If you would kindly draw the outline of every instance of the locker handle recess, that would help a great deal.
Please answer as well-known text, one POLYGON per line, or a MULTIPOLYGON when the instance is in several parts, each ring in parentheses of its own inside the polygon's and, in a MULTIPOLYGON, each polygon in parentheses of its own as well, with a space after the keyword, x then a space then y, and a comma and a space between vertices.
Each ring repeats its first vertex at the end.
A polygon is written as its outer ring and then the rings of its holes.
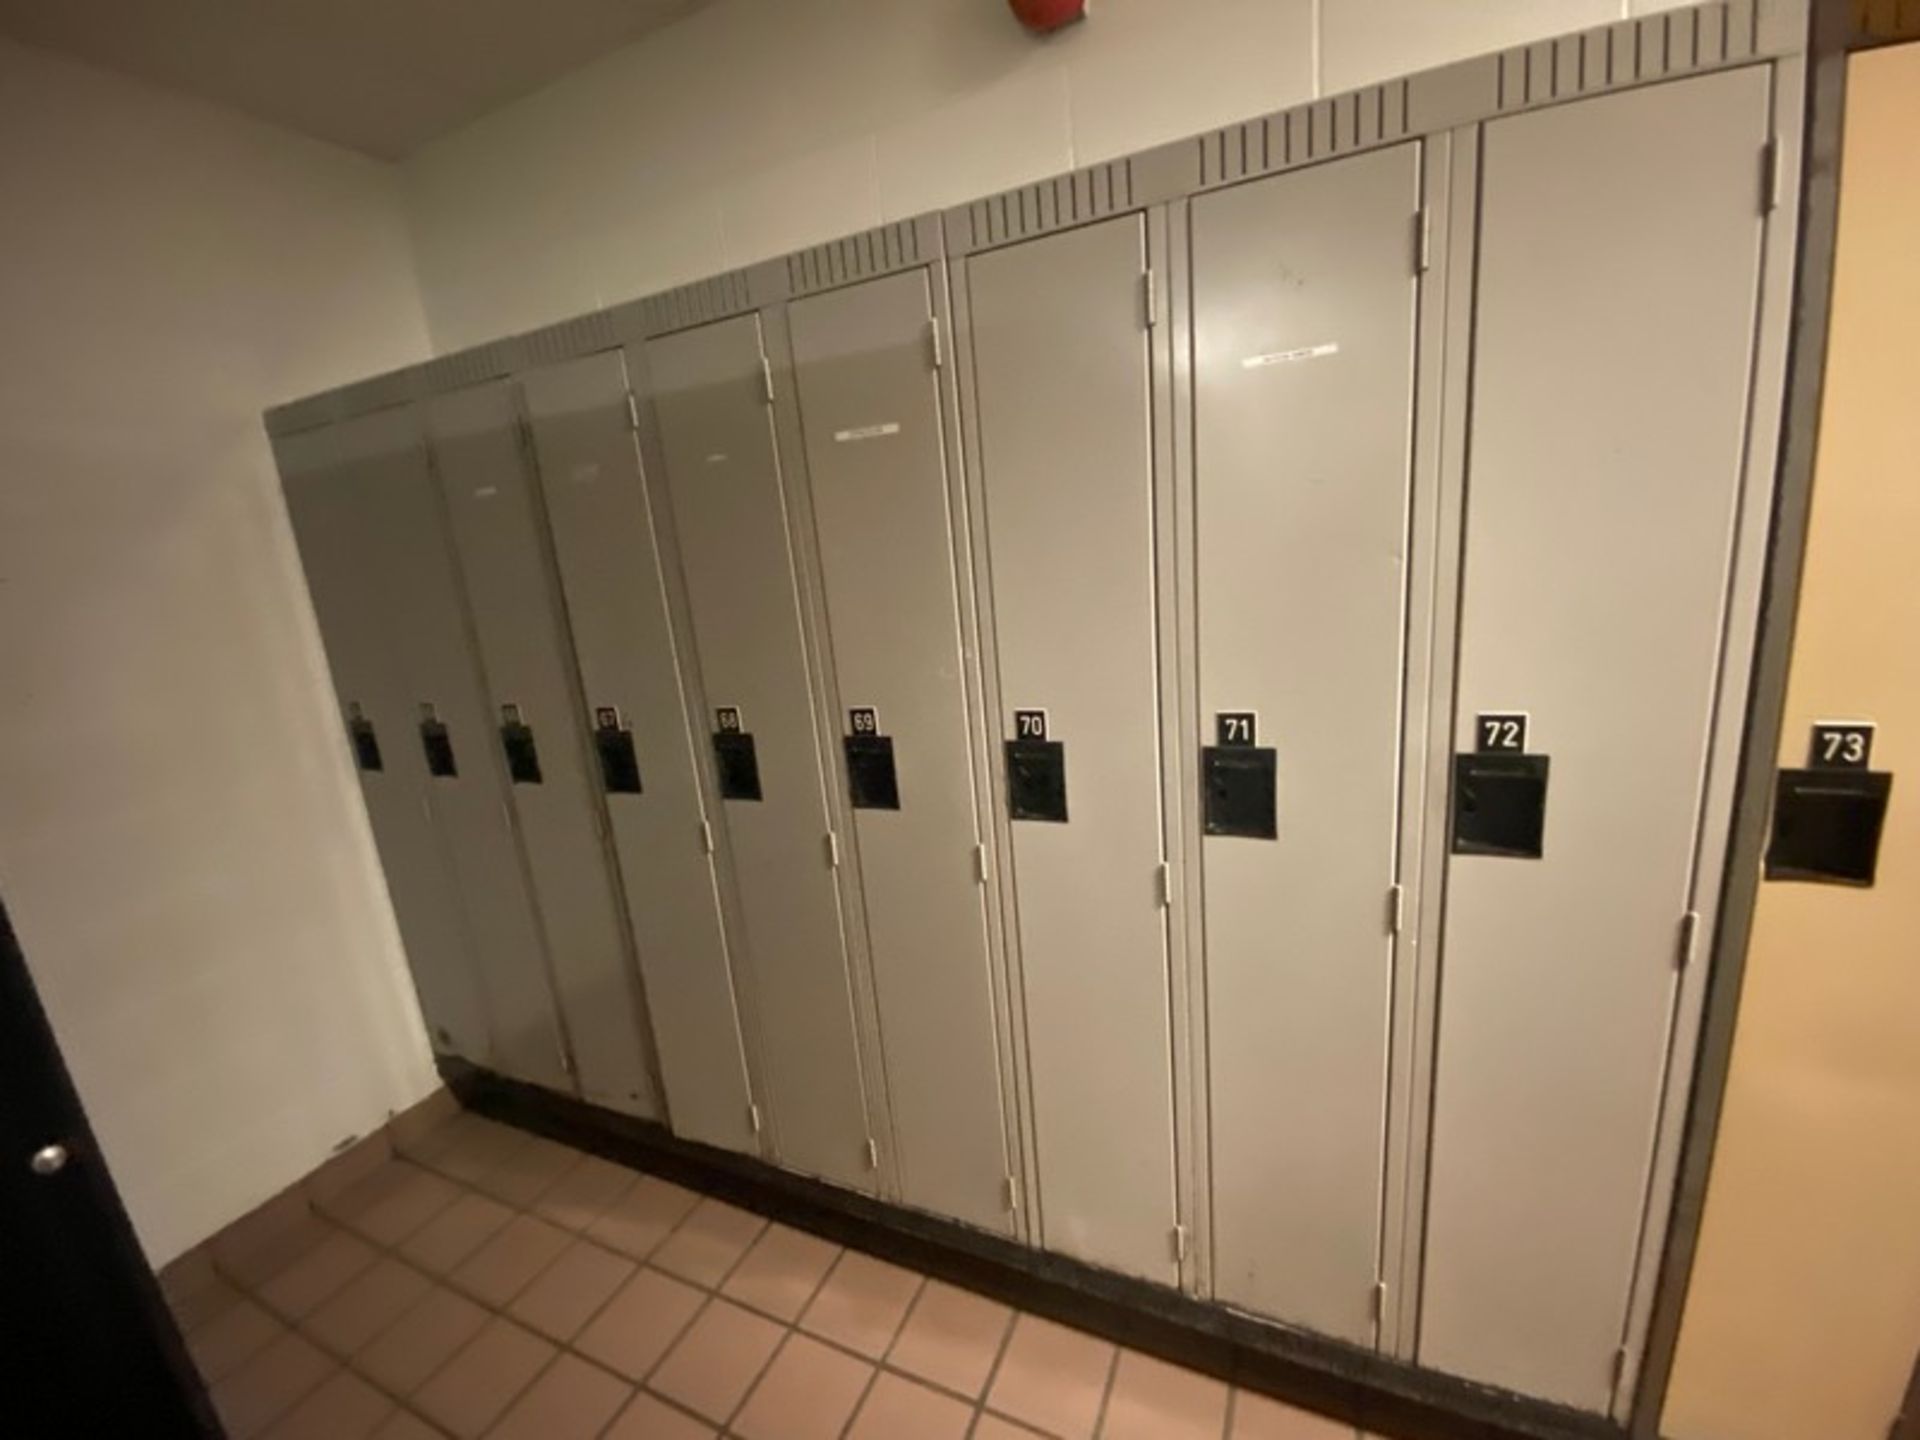
POLYGON ((354 706, 349 716, 348 731, 357 766, 362 772, 375 773, 384 771, 383 757, 373 724, 354 706))
POLYGON ((543 778, 536 741, 531 727, 523 721, 517 706, 503 706, 500 735, 511 781, 516 784, 542 784, 543 778))
POLYGON ((419 721, 419 732, 429 775, 438 778, 457 778, 458 771, 453 744, 446 724, 429 713, 419 721))
POLYGON ((643 786, 631 728, 623 723, 618 709, 614 707, 598 707, 595 712, 594 740, 605 792, 609 794, 642 794, 643 786))

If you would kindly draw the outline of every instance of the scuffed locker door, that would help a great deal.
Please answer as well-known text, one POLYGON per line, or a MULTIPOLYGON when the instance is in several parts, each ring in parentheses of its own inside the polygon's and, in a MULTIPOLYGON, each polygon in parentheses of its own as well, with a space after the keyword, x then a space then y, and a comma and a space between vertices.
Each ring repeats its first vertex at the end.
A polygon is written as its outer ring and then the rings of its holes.
POLYGON ((706 700, 713 709, 711 742, 741 903, 769 1094, 783 1164, 850 1186, 871 1190, 874 1178, 831 825, 781 476, 773 438, 758 318, 746 316, 648 341, 645 352, 706 700))
MULTIPOLYGON (((1696 830, 1727 818, 1700 814, 1746 432, 1762 223, 1762 154, 1769 135, 1769 72, 1759 66, 1494 121, 1485 127, 1456 709, 1453 836, 1446 891, 1420 1360, 1427 1365, 1592 1411, 1609 1407, 1648 1205, 1663 1217, 1669 1197, 1648 1191, 1687 909, 1710 905, 1716 879, 1691 887, 1696 830)), ((1684 1084, 1694 1037, 1680 1034, 1672 1073, 1684 1084)))
POLYGON ((1098 1263, 1172 1284, 1176 1279, 1171 1045, 1155 584, 1154 488, 1145 221, 1136 215, 979 255, 967 262, 983 483, 1011 823, 1017 923, 1031 1069, 1043 1245, 1098 1263))
POLYGON ((851 790, 902 1197, 909 1204, 993 1229, 1009 1229, 1007 1155, 974 774, 961 631, 957 560, 935 364, 928 272, 916 270, 792 303, 788 314, 842 716, 843 771, 851 790))
POLYGON ((1204 744, 1203 851, 1216 1295, 1234 1304, 1361 1344, 1371 1341, 1380 1229, 1392 945, 1389 893, 1395 876, 1416 294, 1413 219, 1420 205, 1418 148, 1404 146, 1200 197, 1192 205, 1200 721, 1204 744))
POLYGON ((494 1063, 506 1074, 557 1089, 572 1088, 564 1066, 544 946, 521 858, 507 817, 505 790, 476 653, 470 637, 439 498, 415 411, 402 407, 344 422, 339 428, 343 475, 365 524, 362 581, 377 597, 410 711, 402 743, 412 746, 429 772, 427 795, 467 915, 469 943, 492 1022, 494 1063))
POLYGON ((605 798, 630 910, 674 1133, 739 1152, 756 1148, 746 1064, 715 871, 662 576, 661 559, 631 423, 623 358, 614 351, 528 372, 520 376, 605 798))
POLYGON ((589 777, 566 632, 550 570, 533 481, 525 460, 514 393, 502 382, 437 396, 424 406, 453 541, 491 699, 496 742, 500 746, 581 1095, 591 1101, 645 1117, 659 1114, 652 1079, 652 1046, 621 897, 612 872, 595 784, 589 777))
POLYGON ((415 741, 415 716, 391 653, 385 602, 368 564, 368 551, 380 544, 336 455, 335 433, 326 427, 275 439, 283 488, 341 711, 344 735, 356 771, 424 1020, 434 1049, 482 1065, 493 1065, 490 1024, 458 890, 426 799, 427 776, 423 754, 415 741))

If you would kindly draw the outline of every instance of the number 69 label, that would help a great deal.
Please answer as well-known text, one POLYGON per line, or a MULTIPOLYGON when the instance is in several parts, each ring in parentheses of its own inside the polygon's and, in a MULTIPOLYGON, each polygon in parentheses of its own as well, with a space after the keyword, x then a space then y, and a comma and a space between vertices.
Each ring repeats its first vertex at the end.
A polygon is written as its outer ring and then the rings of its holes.
POLYGON ((1875 727, 1872 722, 1818 722, 1812 728, 1808 768, 1819 769, 1865 769, 1869 767, 1875 727))
POLYGON ((1528 716, 1525 712, 1504 712, 1500 713, 1481 713, 1475 719, 1475 745, 1478 753, 1523 753, 1527 750, 1528 716))

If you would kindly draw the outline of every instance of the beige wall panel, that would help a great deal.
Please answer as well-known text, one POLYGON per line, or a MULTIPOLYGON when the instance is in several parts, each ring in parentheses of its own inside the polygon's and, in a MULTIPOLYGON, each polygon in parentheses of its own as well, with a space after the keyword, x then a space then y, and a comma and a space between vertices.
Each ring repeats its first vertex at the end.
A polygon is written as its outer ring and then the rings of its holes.
POLYGON ((1836 284, 1811 523, 1780 764, 1804 765, 1810 725, 1821 718, 1877 721, 1872 767, 1895 774, 1876 886, 1868 890, 1800 883, 1763 884, 1754 926, 1723 1123, 1663 1432, 1681 1440, 1884 1440, 1920 1344, 1920 777, 1920 582, 1920 363, 1920 144, 1920 45, 1856 56, 1849 80, 1836 284))

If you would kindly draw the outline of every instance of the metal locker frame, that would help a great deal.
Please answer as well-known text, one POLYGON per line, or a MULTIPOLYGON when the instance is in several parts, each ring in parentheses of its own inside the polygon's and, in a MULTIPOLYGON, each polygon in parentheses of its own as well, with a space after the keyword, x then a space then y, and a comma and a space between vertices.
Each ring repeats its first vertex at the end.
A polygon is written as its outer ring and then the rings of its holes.
MULTIPOLYGON (((951 593, 960 668, 955 678, 963 701, 957 715, 967 754, 966 788, 975 857, 972 878, 982 919, 981 950, 993 1071, 993 1109, 998 1127, 999 1167, 985 1178, 989 1202, 973 1207, 940 1203, 928 1193, 910 1197, 906 1156, 912 1147, 901 1139, 902 1105, 896 1092, 900 1058, 887 1052, 887 1023, 872 933, 867 934, 869 976, 893 1130, 894 1178, 900 1200, 988 1228, 1024 1230, 1021 1175, 1014 1158, 1020 1130, 1013 1104, 1011 1067, 1004 1042, 1004 987, 998 941, 999 909, 989 870, 990 801, 984 783, 986 758, 978 682, 978 646, 964 483, 961 478, 952 369, 944 337, 951 332, 944 262, 919 259, 940 250, 936 221, 909 230, 902 226, 879 251, 836 273, 825 263, 808 270, 809 254, 796 257, 788 264, 789 297, 780 305, 787 348, 780 358, 791 382, 801 432, 790 470, 808 495, 812 569, 819 575, 823 651, 832 654, 836 633, 828 603, 829 582, 813 472, 816 462, 808 447, 798 348, 793 337, 793 306, 825 302, 828 296, 917 276, 927 313, 915 343, 926 357, 930 407, 936 426, 935 453, 941 466, 941 513, 949 529, 951 593)), ((858 820, 849 806, 846 835, 861 882, 870 931, 876 901, 860 841, 858 820)), ((847 696, 835 685, 830 735, 841 734, 847 696)), ((845 756, 835 749, 835 773, 843 800, 849 793, 845 756)), ((917 1143, 924 1150, 933 1138, 923 1134, 917 1143)))
MULTIPOLYGON (((1732 783, 1758 612, 1784 357, 1783 303, 1792 272, 1792 226, 1782 238, 1781 220, 1794 214, 1793 162, 1798 154, 1792 121, 1800 106, 1801 62, 1789 56, 1767 64, 1768 119, 1766 133, 1756 137, 1753 172, 1757 245, 1741 462, 1734 480, 1715 675, 1706 721, 1706 743, 1695 802, 1686 916, 1675 914, 1676 973, 1643 1180, 1640 1228, 1605 1411, 1622 1420, 1631 1413, 1668 1214, 1682 1121, 1688 1102, 1707 967, 1690 961, 1716 922, 1716 878, 1724 867, 1732 783)), ((1464 284, 1447 346, 1460 359, 1445 388, 1447 447, 1441 565, 1436 577, 1449 602, 1436 608, 1436 621, 1458 602, 1471 364, 1477 296, 1464 284)), ((1430 877, 1444 885, 1448 829, 1444 784, 1436 775, 1437 807, 1429 814, 1430 877)), ((1431 1153, 1437 1032, 1421 1036, 1433 1059, 1414 1081, 1424 1094, 1423 1147, 1431 1153)), ((1461 744, 1442 717, 1451 714, 1451 699, 1435 694, 1431 759, 1442 760, 1461 744)), ((1422 917, 1422 938, 1436 955, 1441 941, 1442 905, 1430 903, 1422 917)), ((1482 126, 1462 131, 1473 147, 1477 167, 1482 126)), ((1462 248, 1474 254, 1467 274, 1479 267, 1477 233, 1462 248)), ((1424 1251, 1428 1214, 1421 1212, 1419 1243, 1424 1251)), ((1425 988, 1422 1001, 1437 1009, 1439 996, 1425 988)), ((1410 1270, 1404 1283, 1412 1291, 1421 1279, 1410 1270)), ((1478 197, 1478 176, 1465 194, 1478 197)))
MULTIPOLYGON (((1359 913, 1378 918, 1382 987, 1378 1156, 1371 1272, 1351 1296, 1372 1345, 1396 1352, 1403 1301, 1398 1256, 1410 1158, 1398 1141, 1408 1126, 1411 1101, 1404 1083, 1411 1059, 1411 994, 1419 958, 1408 919, 1419 912, 1419 797, 1427 782, 1425 759, 1427 649, 1417 640, 1429 627, 1437 435, 1423 387, 1437 371, 1427 362, 1444 329, 1447 302, 1446 241, 1451 136, 1441 135, 1363 151, 1360 155, 1300 164, 1222 188, 1283 183, 1279 177, 1329 172, 1412 146, 1406 218, 1383 237, 1404 256, 1406 268, 1406 365, 1398 611, 1391 819, 1381 838, 1389 859, 1378 878, 1378 901, 1359 913)), ((1200 750, 1214 742, 1201 680, 1199 485, 1198 382, 1193 358, 1202 348, 1189 315, 1202 274, 1196 257, 1182 254, 1175 296, 1183 311, 1180 333, 1196 335, 1180 356, 1177 456, 1178 606, 1180 617, 1183 785, 1186 795, 1201 794, 1200 750)), ((1214 1254, 1216 1136, 1210 1098, 1218 1088, 1208 1016, 1213 965, 1206 940, 1205 839, 1198 806, 1191 809, 1185 835, 1188 892, 1203 899, 1187 909, 1189 946, 1208 961, 1197 968, 1192 1040, 1196 1071, 1193 1130, 1211 1201, 1203 1210, 1202 1250, 1214 1258, 1211 1295, 1220 1296, 1220 1261, 1214 1254)), ((1191 249, 1194 199, 1174 207, 1174 229, 1191 249)), ((1279 777, 1281 832, 1289 825, 1285 763, 1279 777)), ((1216 844, 1257 846, 1273 842, 1221 838, 1216 844)), ((1284 747, 1286 735, 1265 733, 1260 743, 1284 747)), ((1272 1311, 1282 1322, 1305 1323, 1303 1314, 1272 1311)), ((1257 1311, 1245 1299, 1226 1303, 1257 1311)))
MULTIPOLYGON (((1448 193, 1475 194, 1480 121, 1751 64, 1771 69, 1777 125, 1770 170, 1779 203, 1768 225, 1760 344, 1753 361, 1755 408, 1746 484, 1763 498, 1785 359, 1784 311, 1793 276, 1807 26, 1823 14, 1803 0, 1708 0, 1521 46, 1269 114, 923 216, 859 233, 277 407, 266 416, 269 433, 280 436, 605 347, 610 332, 629 345, 630 372, 645 401, 645 368, 631 363, 639 341, 740 313, 762 311, 776 376, 785 376, 776 341, 781 301, 816 287, 921 261, 936 263, 1112 214, 1174 208, 1166 239, 1167 277, 1183 270, 1183 201, 1226 184, 1414 138, 1428 142, 1429 285, 1449 293, 1447 324, 1420 340, 1416 451, 1433 456, 1440 473, 1416 519, 1408 584, 1430 595, 1431 625, 1408 635, 1408 737, 1415 736, 1420 705, 1438 715, 1450 701, 1470 329, 1462 302, 1474 278, 1474 205, 1437 208, 1448 193)), ((1409 745, 1403 856, 1408 918, 1396 963, 1387 1213, 1382 1242, 1388 1282, 1379 1346, 1408 1374, 1419 1309, 1440 896, 1446 829, 1449 739, 1436 724, 1432 740, 1409 745), (1411 783, 1415 761, 1427 771, 1424 787, 1411 783)), ((1727 876, 1727 930, 1715 935, 1712 987, 1697 964, 1678 1008, 1680 1030, 1703 1019, 1697 1075, 1672 1054, 1648 1192, 1653 1199, 1627 1341, 1648 1332, 1647 1386, 1639 1387, 1635 1349, 1616 1392, 1615 1415, 1631 1412, 1636 1433, 1651 1434, 1693 1246, 1738 984, 1738 935, 1752 886, 1727 876), (1654 1282, 1667 1194, 1679 1190, 1657 1292, 1654 1282)), ((1204 1092, 1190 1084, 1177 1118, 1192 1140, 1175 1182, 1190 1241, 1183 1282, 1199 1295, 1208 1291, 1204 1092)), ((1012 1078, 1023 1176, 1035 1173, 1018 955, 1008 950, 995 980, 1008 996, 1002 1049, 1012 1078)), ((1171 981, 1186 1017, 1174 1044, 1198 1057, 1206 1037, 1197 987, 1204 981, 1199 921, 1189 908, 1179 932, 1189 954, 1171 981)), ((1179 285, 1160 285, 1168 369, 1185 384, 1187 309, 1179 285)), ((1166 783, 1178 800, 1195 793, 1195 736, 1166 726, 1166 783)), ((1735 858, 1754 844, 1753 775, 1771 763, 1771 747, 1761 762, 1741 761, 1735 858)), ((1163 649, 1162 674, 1181 726, 1192 726, 1182 651, 1163 649)), ((1741 736, 1737 684, 1723 685, 1715 754, 1741 736)), ((1311 1337, 1267 1327, 1268 1342, 1321 1366, 1328 1351, 1311 1337)), ((1780 524, 1793 523, 1807 443, 1796 431, 1780 524)), ((1741 573, 1727 634, 1750 645, 1750 575, 1741 573)), ((1190 886, 1192 815, 1180 815, 1173 892, 1190 886)), ((1009 881, 1000 795, 994 795, 995 900, 1009 881)), ((955 446, 973 417, 965 367, 955 364, 955 446)), ((1710 887, 1725 838, 1706 829, 1697 884, 1710 887)), ((982 725, 1002 713, 991 664, 980 665, 982 725)), ((1769 527, 1759 498, 1742 513, 1743 547, 1769 527)), ((1735 790, 1731 760, 1709 778, 1708 808, 1735 790)), ((1176 464, 1192 436, 1178 407, 1166 434, 1176 464)), ((1191 619, 1176 585, 1162 612, 1173 634, 1191 619)), ((790 446, 789 384, 777 382, 776 422, 790 446)), ((991 597, 982 583, 979 602, 982 631, 991 635, 991 597)), ((684 591, 675 591, 674 624, 687 636, 684 591)), ((1025 1185, 1023 1220, 1032 1234, 1034 1185, 1025 1185)), ((705 722, 695 665, 688 703, 705 722)), ((964 297, 964 276, 949 274, 950 295, 964 297)), ((1170 505, 1186 505, 1177 471, 1170 505)), ((677 587, 677 561, 668 553, 669 589, 677 587)), ((1768 611, 1768 646, 1782 624, 1768 611)), ((1815 279, 1828 256, 1811 256, 1815 279)))
POLYGON ((734 969, 731 936, 738 929, 711 816, 705 747, 690 726, 686 674, 694 664, 676 626, 658 508, 640 458, 636 402, 618 346, 523 370, 517 380, 559 584, 586 704, 622 701, 621 717, 639 749, 642 795, 632 800, 604 800, 616 864, 623 876, 645 993, 657 1022, 654 1039, 670 1124, 676 1134, 735 1150, 760 1152, 766 1129, 756 1097, 761 1089, 751 1012, 734 969), (549 416, 538 393, 590 370, 603 370, 612 387, 591 418, 616 431, 632 472, 607 478, 606 484, 631 490, 620 498, 635 507, 636 531, 595 533, 591 541, 635 550, 633 584, 656 593, 657 622, 630 615, 604 622, 588 618, 599 589, 585 593, 555 493, 588 476, 558 474, 546 426, 587 423, 582 411, 549 416), (697 905, 697 884, 654 894, 653 869, 668 837, 649 834, 667 821, 652 812, 688 800, 692 814, 675 816, 684 823, 682 865, 704 868, 711 897, 712 950, 696 938, 683 946, 664 936, 650 944, 655 911, 697 905), (737 1069, 737 1095, 688 1095, 695 1072, 681 1069, 688 1083, 677 1083, 674 1055, 683 1035, 697 1053, 685 1065, 720 1065, 729 1042, 737 1069), (716 965, 717 975, 694 978, 725 990, 685 998, 694 1011, 678 1022, 685 966, 716 965), (671 684, 670 725, 651 713, 656 682, 671 684), (625 653, 658 624, 645 653, 625 653), (590 640, 597 631, 603 644, 595 654, 590 640), (732 1037, 711 1033, 716 1020, 732 1037))
POLYGON ((379 468, 355 482, 379 493, 380 509, 370 518, 368 567, 390 605, 411 585, 410 612, 395 624, 402 674, 418 702, 423 663, 438 667, 433 699, 454 736, 458 775, 448 790, 435 780, 427 785, 429 809, 445 832, 456 881, 470 911, 478 968, 489 991, 495 1050, 510 1074, 551 1088, 574 1091, 566 1019, 559 1005, 545 926, 537 904, 518 827, 508 802, 505 772, 491 720, 486 679, 420 417, 413 406, 403 404, 345 422, 338 435, 344 459, 379 468), (519 1059, 520 1042, 502 1037, 530 1019, 546 1032, 544 1042, 519 1059), (501 943, 525 944, 522 955, 487 954, 501 943), (509 910, 481 916, 474 910, 504 905, 509 910), (412 634, 415 623, 430 626, 431 634, 412 634), (354 432, 369 426, 377 432, 360 439, 354 432), (523 1017, 527 1007, 538 1004, 541 1014, 523 1017), (493 986, 512 987, 510 1000, 493 986), (542 1062, 551 1044, 552 1068, 542 1062), (488 874, 468 871, 469 861, 488 874))
MULTIPOLYGON (((658 342, 724 325, 751 322, 759 352, 766 417, 766 447, 772 482, 781 498, 780 532, 792 569, 800 661, 822 817, 827 827, 812 855, 804 848, 790 860, 800 865, 816 860, 829 872, 848 1008, 854 1081, 861 1101, 866 1164, 837 1173, 795 1160, 790 1098, 785 1100, 772 1058, 773 1041, 762 1032, 768 1086, 762 1092, 774 1121, 781 1162, 850 1188, 892 1193, 892 1146, 879 1143, 888 1134, 885 1095, 880 1092, 871 996, 863 972, 857 881, 840 838, 848 829, 825 739, 831 688, 818 640, 817 582, 794 527, 812 521, 791 478, 791 380, 775 363, 780 337, 769 337, 769 317, 749 304, 743 287, 723 291, 723 303, 678 325, 643 304, 629 308, 618 320, 629 339, 626 351, 629 379, 635 390, 644 464, 665 477, 661 512, 671 516, 692 656, 704 677, 710 661, 700 647, 693 588, 677 538, 685 531, 659 409, 659 386, 653 374, 652 347, 658 342)), ((745 924, 740 931, 761 1015, 766 1015, 767 998, 759 992, 770 947, 745 924)), ((724 801, 717 801, 718 832, 727 836, 736 892, 747 888, 732 858, 732 836, 724 801)), ((702 735, 712 730, 710 709, 692 718, 702 735)), ((727 698, 709 691, 688 698, 708 706, 727 698)))
MULTIPOLYGON (((1131 176, 1122 161, 1065 181, 1013 194, 947 215, 956 369, 959 375, 968 501, 972 515, 984 518, 987 507, 970 259, 988 251, 1102 223, 1129 220, 1138 226, 1143 264, 1139 295, 1148 369, 1149 461, 1153 536, 1151 593, 1154 612, 1156 727, 1159 742, 1160 876, 1167 1015, 1170 1200, 1165 1258, 1155 1278, 1193 1292, 1199 1283, 1202 1250, 1192 1243, 1196 1211, 1192 1147, 1183 1113, 1188 1103, 1189 975, 1182 912, 1186 902, 1180 844, 1185 799, 1180 789, 1176 617, 1163 580, 1173 572, 1173 366, 1178 344, 1168 317, 1169 231, 1167 207, 1133 205, 1131 176)), ((1023 1109, 1029 1233, 1040 1243, 1044 1159, 1036 1132, 1031 1029, 1017 907, 1018 888, 1003 766, 990 764, 997 873, 1004 898, 1001 937, 1008 959, 1011 1021, 1023 1109)), ((997 746, 1010 700, 1000 682, 996 605, 989 578, 979 597, 984 686, 983 721, 997 746)), ((985 518, 971 528, 973 567, 984 577, 993 573, 985 518)), ((1143 1255, 1135 1273, 1148 1273, 1143 1255)))
POLYGON ((624 896, 611 850, 608 822, 597 789, 579 682, 519 396, 511 383, 495 381, 451 390, 421 403, 421 418, 453 558, 496 722, 507 705, 550 706, 534 736, 545 775, 536 788, 509 783, 506 792, 546 935, 557 1003, 565 1019, 573 1078, 584 1097, 645 1118, 662 1118, 664 1094, 624 896), (489 449, 490 479, 472 493, 492 510, 517 504, 517 522, 502 522, 522 553, 507 563, 524 563, 539 612, 516 615, 522 636, 488 628, 512 607, 480 597, 482 553, 470 550, 453 492, 470 484, 462 466, 489 449), (509 689, 500 667, 537 656, 552 668, 547 677, 523 668, 509 689), (579 853, 570 859, 549 851, 555 843, 571 844, 579 853), (584 1036, 589 1025, 599 1034, 591 1043, 584 1036))
POLYGON ((381 753, 382 771, 373 775, 352 761, 423 1018, 435 1053, 452 1053, 477 1064, 494 1064, 494 1024, 480 976, 474 971, 469 918, 428 800, 425 759, 416 741, 415 719, 385 633, 375 621, 378 600, 358 559, 335 553, 352 531, 354 505, 339 480, 334 433, 327 427, 276 437, 273 446, 283 479, 287 509, 323 638, 329 669, 343 707, 362 707, 381 753))

